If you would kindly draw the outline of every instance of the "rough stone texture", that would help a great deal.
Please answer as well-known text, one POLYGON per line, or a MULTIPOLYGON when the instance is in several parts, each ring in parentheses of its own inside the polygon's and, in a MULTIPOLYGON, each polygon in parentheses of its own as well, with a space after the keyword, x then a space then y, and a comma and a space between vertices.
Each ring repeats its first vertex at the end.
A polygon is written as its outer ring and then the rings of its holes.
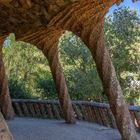
POLYGON ((92 38, 88 38, 90 39, 85 42, 89 45, 86 46, 88 46, 95 61, 97 69, 98 72, 103 84, 104 91, 108 98, 110 105, 112 111, 116 120, 116 123, 119 130, 122 135, 122 140, 133 140, 137 139, 135 130, 128 110, 128 107, 125 102, 124 98, 122 94, 122 90, 116 76, 115 70, 110 58, 107 48, 105 48, 103 34, 103 27, 102 29, 103 24, 100 24, 99 28, 98 28, 100 32, 99 31, 100 36, 97 42, 96 42, 93 47, 92 38))
POLYGON ((0 108, 3 115, 5 119, 12 119, 14 116, 14 112, 12 106, 11 100, 10 98, 8 85, 7 76, 6 78, 5 70, 2 58, 2 51, 0 47, 0 108))
POLYGON ((14 140, 14 139, 11 134, 5 121, 0 111, 0 127, 1 125, 0 130, 0 140, 14 140))
POLYGON ((62 110, 63 110, 65 120, 69 123, 75 123, 75 119, 74 112, 72 106, 72 105, 66 84, 63 72, 62 71, 61 65, 59 60, 58 51, 58 42, 60 37, 64 32, 65 31, 60 28, 58 28, 52 27, 54 28, 49 27, 51 28, 42 28, 38 31, 32 34, 32 33, 27 35, 23 38, 21 39, 27 42, 29 42, 35 45, 41 50, 48 60, 53 77, 56 87, 57 92, 62 110))
POLYGON ((136 140, 136 133, 128 111, 127 105, 126 105, 122 95, 122 91, 118 81, 116 77, 115 71, 109 56, 107 50, 104 46, 103 31, 104 17, 109 8, 115 3, 119 4, 122 0, 57 0, 33 0, 35 1, 27 0, 0 0, 0 29, 1 41, 5 34, 10 32, 14 32, 18 40, 22 40, 33 44, 37 46, 44 54, 47 58, 49 62, 51 69, 56 85, 57 90, 62 108, 65 115, 66 121, 70 122, 74 122, 73 112, 65 81, 58 58, 57 42, 59 38, 65 30, 71 31, 81 38, 90 50, 94 59, 96 63, 98 72, 103 84, 104 90, 109 100, 111 107, 111 109, 115 117, 118 128, 122 136, 122 140, 136 140))
MULTIPOLYGON (((64 121, 52 120, 33 119, 29 118, 15 118, 17 119, 8 122, 9 127, 14 136, 16 140, 119 140, 121 139, 120 135, 118 131, 114 129, 101 126, 100 125, 86 122, 79 121, 78 120, 77 125, 69 125, 63 122, 64 121)), ((139 136, 139 140, 140 140, 140 134, 139 136)))
MULTIPOLYGON (((66 16, 64 20, 68 20, 72 14, 69 14, 77 9, 77 15, 73 14, 72 18, 73 20, 75 19, 79 21, 81 20, 81 17, 85 23, 85 21, 82 17, 89 12, 88 17, 89 18, 93 18, 93 15, 95 18, 95 11, 98 15, 99 13, 103 13, 108 10, 111 5, 116 2, 118 1, 116 0, 102 0, 98 1, 94 0, 47 0, 33 0, 35 1, 27 0, 9 0, 3 1, 5 0, 0 0, 0 27, 0 33, 3 34, 7 32, 13 32, 18 36, 23 36, 23 34, 36 29, 42 26, 46 27, 54 18, 56 21, 56 15, 57 17, 58 13, 64 17, 65 16, 61 13, 64 13, 66 16), (82 10, 84 11, 79 11, 79 8, 82 10), (78 19, 75 17, 80 16, 78 19), (91 12, 94 11, 93 13, 91 12), (82 15, 80 14, 83 13, 82 15)), ((62 18, 59 20, 63 21, 62 18)))

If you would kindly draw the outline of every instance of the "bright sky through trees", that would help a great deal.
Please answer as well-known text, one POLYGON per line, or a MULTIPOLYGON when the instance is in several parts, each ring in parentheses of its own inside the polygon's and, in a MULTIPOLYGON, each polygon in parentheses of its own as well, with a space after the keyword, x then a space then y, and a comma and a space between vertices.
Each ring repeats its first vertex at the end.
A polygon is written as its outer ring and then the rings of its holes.
MULTIPOLYGON (((132 9, 133 9, 137 10, 139 17, 140 15, 140 0, 134 3, 133 4, 132 0, 123 0, 125 1, 121 3, 120 6, 124 6, 129 7, 132 9)), ((109 14, 111 14, 114 10, 118 8, 118 6, 114 5, 114 6, 110 8, 109 14)))

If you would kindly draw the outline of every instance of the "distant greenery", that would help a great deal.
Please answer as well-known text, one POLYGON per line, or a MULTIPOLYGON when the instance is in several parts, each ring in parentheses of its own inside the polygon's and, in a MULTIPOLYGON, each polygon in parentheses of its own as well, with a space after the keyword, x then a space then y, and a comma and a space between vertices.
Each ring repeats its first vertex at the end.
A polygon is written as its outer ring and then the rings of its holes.
MULTIPOLYGON (((110 52, 114 65, 116 69, 117 75, 120 82, 126 99, 129 103, 133 103, 140 104, 140 85, 138 85, 140 78, 140 19, 135 11, 133 11, 129 8, 120 8, 117 10, 115 10, 113 14, 106 17, 105 24, 105 37, 106 45, 110 52)), ((57 96, 54 83, 52 77, 46 58, 43 55, 36 47, 26 43, 22 42, 16 41, 12 33, 7 39, 4 45, 3 51, 4 53, 4 59, 8 77, 9 79, 9 85, 10 91, 12 98, 24 98, 47 99, 57 99, 57 96)), ((59 49, 60 59, 64 72, 70 95, 72 99, 77 100, 93 100, 102 102, 107 101, 106 97, 102 93, 103 91, 100 79, 99 79, 94 62, 89 51, 85 46, 83 42, 71 32, 66 32, 60 39, 59 45, 59 49)))
POLYGON ((87 48, 81 40, 70 32, 66 32, 65 35, 61 38, 59 47, 60 49, 60 60, 61 60, 65 75, 69 91, 73 99, 86 100, 93 100, 102 101, 105 99, 102 94, 103 91, 101 83, 96 70, 95 64, 93 61, 93 59, 88 49, 87 48))
POLYGON ((126 98, 130 103, 140 103, 140 19, 137 15, 136 11, 133 11, 129 8, 118 8, 120 9, 114 11, 113 15, 107 17, 106 20, 105 29, 106 41, 106 45, 108 48, 112 57, 117 73, 120 82, 126 98), (134 83, 135 80, 135 85, 134 83), (131 84, 133 83, 134 85, 131 84))

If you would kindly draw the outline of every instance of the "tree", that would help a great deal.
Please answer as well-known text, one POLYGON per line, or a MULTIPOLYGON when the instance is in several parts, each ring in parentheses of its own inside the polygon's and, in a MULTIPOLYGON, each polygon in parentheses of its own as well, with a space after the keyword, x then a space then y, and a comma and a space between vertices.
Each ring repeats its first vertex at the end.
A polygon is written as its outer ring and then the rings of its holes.
POLYGON ((70 95, 71 95, 72 99, 85 100, 90 100, 103 101, 104 99, 103 95, 102 94, 102 87, 95 67, 95 63, 93 63, 92 57, 88 49, 86 48, 84 43, 76 36, 73 33, 69 32, 65 32, 65 34, 61 37, 59 47, 60 57, 64 71, 68 87, 70 95))
POLYGON ((106 45, 108 48, 112 56, 113 62, 115 66, 117 73, 119 79, 123 89, 126 99, 131 103, 135 102, 140 99, 139 94, 137 93, 140 91, 136 88, 135 90, 131 90, 130 83, 131 82, 129 77, 131 76, 134 80, 138 80, 138 77, 140 77, 140 72, 139 74, 140 68, 140 52, 139 48, 140 28, 140 19, 135 11, 125 7, 121 7, 113 12, 113 14, 108 16, 106 19, 105 29, 106 41, 106 45))
POLYGON ((32 45, 22 42, 16 41, 14 36, 12 33, 7 39, 5 43, 4 44, 3 53, 4 51, 4 59, 7 73, 9 81, 9 85, 10 91, 12 98, 40 98, 41 94, 40 90, 37 87, 36 83, 37 79, 39 79, 40 76, 47 72, 50 72, 48 65, 48 63, 45 58, 39 50, 32 45))

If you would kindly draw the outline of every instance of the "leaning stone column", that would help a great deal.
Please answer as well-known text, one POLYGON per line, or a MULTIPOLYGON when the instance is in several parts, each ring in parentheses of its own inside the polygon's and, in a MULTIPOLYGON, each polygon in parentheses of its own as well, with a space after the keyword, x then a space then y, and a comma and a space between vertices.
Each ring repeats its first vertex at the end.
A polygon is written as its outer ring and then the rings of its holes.
POLYGON ((67 123, 75 123, 75 117, 74 112, 71 101, 68 91, 66 83, 62 69, 60 63, 58 53, 58 47, 59 39, 64 32, 62 29, 53 27, 49 27, 49 29, 46 28, 42 30, 42 29, 38 31, 35 33, 28 35, 24 38, 22 40, 33 44, 35 45, 41 50, 48 60, 50 68, 52 73, 56 88, 58 96, 59 101, 64 115, 64 119, 65 119, 67 123))
POLYGON ((102 32, 97 32, 97 37, 99 34, 99 38, 97 40, 93 39, 95 37, 95 33, 93 37, 92 34, 89 39, 86 43, 89 48, 94 59, 96 64, 97 70, 101 79, 105 93, 108 98, 110 105, 111 109, 116 120, 116 123, 119 130, 121 134, 122 138, 122 140, 137 140, 136 132, 134 126, 134 125, 131 119, 127 104, 125 102, 123 95, 122 90, 118 81, 117 78, 115 70, 111 60, 107 49, 104 44, 104 40, 103 25, 102 23, 101 26, 96 27, 96 30, 94 27, 94 34, 97 30, 102 32))
POLYGON ((10 132, 8 127, 4 119, 2 114, 1 113, 0 111, 0 140, 14 140, 14 139, 11 133, 10 132))
POLYGON ((72 105, 69 94, 68 95, 68 91, 64 76, 58 57, 58 53, 57 46, 55 46, 51 48, 53 50, 49 50, 49 53, 47 55, 45 54, 48 60, 51 70, 53 77, 56 87, 56 88, 58 95, 60 103, 61 106, 64 114, 64 117, 67 123, 75 123, 74 111, 73 110, 72 105))
POLYGON ((5 119, 13 119, 14 115, 14 113, 10 97, 9 92, 7 77, 6 77, 4 65, 2 58, 2 47, 0 47, 0 108, 5 119))

